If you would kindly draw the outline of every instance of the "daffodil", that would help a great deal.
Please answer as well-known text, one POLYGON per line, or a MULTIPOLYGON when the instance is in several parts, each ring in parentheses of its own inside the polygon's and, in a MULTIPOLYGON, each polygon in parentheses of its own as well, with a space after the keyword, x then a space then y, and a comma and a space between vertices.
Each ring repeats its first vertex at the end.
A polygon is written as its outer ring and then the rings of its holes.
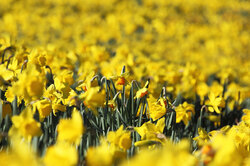
POLYGON ((209 88, 205 82, 202 82, 198 84, 196 88, 196 91, 197 93, 200 97, 200 103, 203 104, 205 96, 206 96, 209 90, 209 88))
POLYGON ((104 90, 98 91, 101 89, 98 87, 91 87, 91 88, 86 91, 88 92, 84 92, 80 97, 81 99, 82 97, 84 101, 84 105, 89 108, 93 111, 94 111, 95 114, 97 114, 96 109, 98 107, 103 106, 105 101, 106 97, 104 90))
POLYGON ((80 113, 75 109, 74 109, 72 113, 72 118, 70 119, 61 119, 57 127, 58 135, 58 141, 68 141, 69 143, 73 143, 78 145, 80 142, 81 137, 84 131, 83 121, 80 113))
POLYGON ((117 86, 122 85, 122 86, 130 83, 129 82, 127 79, 128 75, 129 77, 129 72, 122 72, 120 75, 116 76, 111 76, 110 79, 117 81, 115 83, 117 86))
POLYGON ((250 126, 250 109, 243 109, 243 111, 245 115, 242 116, 242 120, 248 125, 250 126))
POLYGON ((22 111, 20 115, 16 115, 11 118, 13 123, 13 125, 10 130, 9 133, 10 136, 12 137, 16 135, 17 134, 25 138, 29 141, 30 141, 32 137, 36 136, 40 136, 42 134, 41 127, 40 129, 41 124, 34 119, 33 116, 32 110, 26 109, 22 111))
POLYGON ((42 71, 38 70, 36 66, 32 64, 29 64, 25 70, 19 75, 19 77, 18 81, 13 83, 12 86, 13 86, 11 92, 12 93, 17 96, 20 97, 21 97, 27 102, 25 103, 29 103, 38 99, 43 95, 43 91, 45 86, 45 73, 42 71))
POLYGON ((187 102, 183 102, 185 103, 179 105, 175 108, 176 114, 176 123, 180 123, 182 120, 186 126, 188 123, 191 119, 191 117, 195 114, 194 105, 190 104, 187 103, 187 102))
POLYGON ((198 128, 198 136, 193 138, 193 140, 197 141, 198 145, 201 146, 208 142, 210 139, 208 133, 202 128, 198 128))
MULTIPOLYGON (((140 127, 135 127, 134 130, 138 132, 141 137, 141 140, 145 142, 144 140, 149 141, 155 141, 160 143, 164 143, 165 139, 166 139, 164 135, 162 134, 165 126, 165 118, 162 118, 158 120, 156 125, 152 123, 149 121, 145 123, 140 127)), ((139 145, 142 143, 140 143, 141 141, 137 142, 136 141, 135 145, 139 145)))
POLYGON ((157 102, 156 99, 151 96, 150 96, 148 100, 149 112, 150 117, 154 120, 152 121, 154 121, 160 118, 166 114, 166 99, 162 98, 160 98, 157 102))
POLYGON ((99 141, 101 142, 99 146, 95 147, 92 147, 88 148, 86 158, 86 162, 88 166, 93 166, 100 165, 107 166, 112 165, 115 161, 118 156, 119 161, 120 160, 123 158, 125 158, 125 156, 124 154, 121 159, 121 155, 126 153, 123 152, 122 154, 117 154, 120 152, 116 152, 116 150, 114 146, 109 146, 108 142, 106 140, 102 139, 99 141))
POLYGON ((208 106, 208 110, 211 112, 215 112, 214 111, 219 114, 221 113, 221 112, 218 107, 224 107, 225 105, 225 103, 222 97, 216 97, 214 93, 212 92, 210 92, 208 96, 208 99, 205 104, 208 106))
POLYGON ((123 150, 128 150, 131 146, 132 142, 131 138, 130 134, 131 135, 129 131, 123 130, 123 126, 122 124, 116 132, 112 131, 109 132, 107 136, 108 141, 112 144, 113 144, 123 150))
POLYGON ((149 81, 147 81, 143 88, 139 89, 136 93, 136 97, 135 95, 134 99, 138 98, 136 99, 141 98, 144 96, 148 94, 148 89, 149 81))
POLYGON ((48 166, 63 166, 76 165, 78 161, 77 151, 75 147, 66 142, 58 142, 54 145, 47 148, 45 155, 43 159, 44 164, 48 166))
POLYGON ((7 149, 3 149, 0 153, 1 166, 2 165, 8 165, 12 166, 23 165, 28 165, 39 166, 42 164, 37 156, 35 152, 30 145, 29 141, 28 143, 27 141, 15 136, 13 136, 10 141, 10 148, 9 146, 7 151, 7 149))
POLYGON ((33 107, 34 111, 37 109, 39 113, 39 117, 42 122, 44 118, 48 116, 49 116, 52 111, 52 104, 49 100, 45 99, 41 100, 40 100, 34 104, 33 103, 33 107))

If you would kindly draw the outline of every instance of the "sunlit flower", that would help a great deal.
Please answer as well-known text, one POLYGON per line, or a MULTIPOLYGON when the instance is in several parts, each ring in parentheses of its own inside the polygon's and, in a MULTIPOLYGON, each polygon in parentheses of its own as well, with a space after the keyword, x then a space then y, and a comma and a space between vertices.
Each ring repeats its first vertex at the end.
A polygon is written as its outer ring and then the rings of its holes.
MULTIPOLYGON (((136 127, 133 129, 138 132, 141 137, 141 140, 145 142, 144 140, 151 141, 155 141, 160 143, 164 143, 165 139, 166 139, 164 135, 162 134, 165 127, 165 118, 162 118, 158 120, 156 125, 152 123, 149 121, 145 123, 140 127, 136 127)), ((141 144, 140 141, 138 142, 136 142, 135 145, 139 145, 141 144)))
POLYGON ((124 150, 126 150, 130 148, 132 143, 131 136, 129 135, 131 135, 129 131, 123 130, 123 125, 121 125, 119 129, 115 132, 114 131, 110 131, 107 136, 108 141, 112 144, 113 144, 118 147, 124 150))
POLYGON ((46 166, 63 166, 76 165, 78 160, 77 151, 75 147, 66 142, 59 142, 52 146, 48 147, 48 148, 43 159, 44 162, 46 166))
POLYGON ((212 92, 210 92, 208 96, 209 100, 206 101, 206 105, 208 106, 208 110, 211 112, 215 112, 214 111, 219 114, 221 113, 221 112, 218 107, 222 107, 222 109, 225 105, 225 102, 223 98, 221 97, 216 97, 214 93, 212 92))
POLYGON ((136 93, 136 96, 133 98, 141 98, 146 95, 148 94, 148 89, 149 81, 147 81, 143 88, 139 89, 136 93))
POLYGON ((33 136, 40 136, 42 133, 40 126, 42 125, 33 118, 33 114, 31 110, 27 109, 26 109, 22 111, 20 115, 16 115, 12 117, 13 126, 11 128, 9 132, 10 137, 11 136, 15 136, 17 134, 26 138, 30 141, 33 136))
POLYGON ((84 130, 83 123, 83 121, 80 113, 75 109, 74 109, 72 113, 72 118, 70 119, 61 119, 57 127, 58 135, 58 141, 67 141, 71 143, 77 144, 77 146, 80 142, 80 140, 84 130))
POLYGON ((193 140, 197 141, 198 145, 201 146, 208 142, 210 139, 208 133, 202 128, 198 128, 198 136, 193 138, 193 140))
POLYGON ((96 111, 96 107, 103 106, 105 101, 106 97, 104 90, 100 91, 99 92, 100 88, 98 87, 92 87, 88 89, 86 93, 85 91, 81 96, 82 99, 83 97, 84 103, 89 109, 90 107, 93 112, 94 110, 94 113, 98 113, 96 111))
POLYGON ((162 98, 160 98, 157 102, 156 99, 151 96, 150 96, 148 100, 149 112, 150 117, 154 120, 152 121, 154 121, 160 118, 166 114, 166 99, 162 98))
POLYGON ((37 102, 33 105, 34 111, 37 109, 39 113, 39 117, 42 122, 44 118, 48 116, 49 116, 52 111, 52 105, 50 101, 46 99, 42 99, 44 100, 41 100, 37 102))
POLYGON ((185 103, 179 105, 175 108, 176 114, 176 123, 180 123, 182 120, 186 126, 188 123, 191 119, 191 117, 195 114, 194 105, 190 104, 187 103, 187 102, 183 102, 185 103))

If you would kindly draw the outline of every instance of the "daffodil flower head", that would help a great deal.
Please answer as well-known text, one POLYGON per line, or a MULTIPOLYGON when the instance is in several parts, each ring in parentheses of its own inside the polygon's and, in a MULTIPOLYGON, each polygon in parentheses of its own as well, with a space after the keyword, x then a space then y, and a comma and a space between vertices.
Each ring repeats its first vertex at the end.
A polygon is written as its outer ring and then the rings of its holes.
POLYGON ((141 98, 148 94, 148 89, 149 81, 147 81, 143 88, 140 89, 136 92, 136 96, 133 98, 135 99, 138 98, 136 99, 141 98))
POLYGON ((210 92, 208 96, 208 100, 204 103, 208 106, 208 110, 211 112, 215 112, 214 111, 219 114, 221 113, 221 112, 218 107, 222 107, 222 109, 225 105, 224 99, 220 96, 216 97, 214 93, 212 92, 210 92))

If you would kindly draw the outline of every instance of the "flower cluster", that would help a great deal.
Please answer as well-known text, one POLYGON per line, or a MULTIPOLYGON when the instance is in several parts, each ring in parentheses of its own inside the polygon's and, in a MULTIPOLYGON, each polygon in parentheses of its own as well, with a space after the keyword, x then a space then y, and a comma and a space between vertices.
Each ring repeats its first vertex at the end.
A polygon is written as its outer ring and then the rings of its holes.
POLYGON ((250 165, 250 49, 249 45, 250 37, 249 19, 250 2, 239 0, 212 0, 208 1, 196 0, 189 1, 185 0, 107 0, 103 1, 97 0, 24 0, 20 1, 8 0, 0 0, 0 157, 1 165, 66 165, 184 165, 250 165))

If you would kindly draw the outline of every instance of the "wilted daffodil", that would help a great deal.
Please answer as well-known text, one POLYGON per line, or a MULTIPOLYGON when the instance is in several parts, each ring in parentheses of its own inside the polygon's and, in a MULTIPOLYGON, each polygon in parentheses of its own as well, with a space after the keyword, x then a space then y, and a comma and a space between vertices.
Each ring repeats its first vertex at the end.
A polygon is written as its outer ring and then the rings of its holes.
POLYGON ((194 105, 192 104, 188 104, 187 102, 183 102, 185 103, 179 105, 175 108, 176 114, 176 123, 180 123, 182 120, 186 126, 187 125, 189 120, 191 119, 192 115, 196 114, 195 113, 194 109, 194 105))
POLYGON ((141 141, 136 142, 135 145, 135 146, 150 145, 151 145, 152 142, 159 143, 164 143, 166 139, 165 135, 162 134, 165 126, 165 117, 158 120, 158 121, 156 125, 154 124, 149 121, 145 123, 140 127, 136 127, 133 129, 138 132, 141 137, 141 141))
POLYGON ((110 131, 107 136, 108 141, 112 144, 121 149, 125 151, 126 150, 130 148, 132 143, 131 136, 130 137, 130 132, 125 130, 123 130, 123 125, 121 125, 119 129, 115 132, 114 131, 110 131))
POLYGON ((221 112, 218 107, 222 107, 222 109, 225 105, 225 102, 223 98, 219 96, 220 97, 216 97, 214 93, 212 92, 210 92, 208 96, 209 99, 204 103, 208 106, 208 110, 211 112, 215 112, 214 111, 219 114, 221 113, 221 112))
POLYGON ((0 107, 3 107, 1 108, 2 110, 2 117, 0 118, 5 118, 7 115, 10 116, 12 115, 12 108, 11 103, 3 101, 0 99, 0 107))
POLYGON ((46 153, 43 159, 44 164, 47 166, 65 166, 76 165, 78 160, 77 151, 75 147, 66 142, 58 142, 54 145, 47 148, 46 153))
POLYGON ((57 127, 58 135, 58 141, 67 141, 71 143, 77 144, 77 146, 80 142, 80 140, 84 130, 83 123, 83 121, 80 113, 75 109, 72 112, 72 118, 70 119, 61 119, 57 127))
POLYGON ((135 95, 134 99, 138 98, 136 99, 141 98, 144 96, 148 94, 148 89, 149 81, 147 81, 143 88, 139 89, 136 93, 136 97, 135 95))
POLYGON ((42 125, 34 119, 33 116, 32 110, 26 109, 22 111, 20 115, 16 115, 12 117, 13 126, 11 128, 8 135, 13 136, 17 134, 21 136, 22 136, 30 141, 33 136, 40 136, 42 133, 40 126, 42 125))

